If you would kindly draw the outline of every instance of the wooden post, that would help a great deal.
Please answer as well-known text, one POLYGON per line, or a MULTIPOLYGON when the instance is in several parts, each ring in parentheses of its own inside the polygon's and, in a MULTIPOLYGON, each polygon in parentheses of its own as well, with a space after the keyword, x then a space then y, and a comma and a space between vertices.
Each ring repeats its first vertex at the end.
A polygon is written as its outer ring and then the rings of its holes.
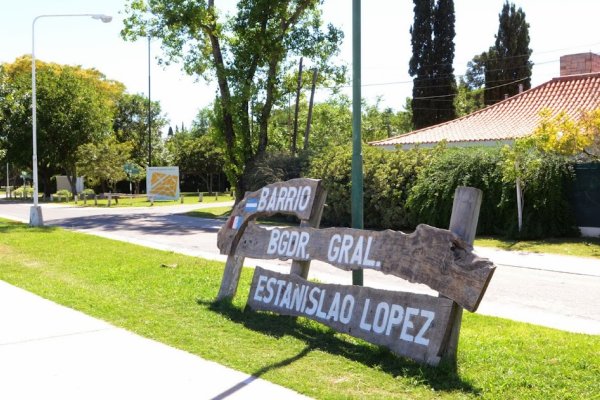
POLYGON ((203 202, 203 194, 202 192, 198 192, 198 202, 203 202))
MULTIPOLYGON (((219 232, 217 242, 219 248, 223 254, 228 254, 220 289, 217 297, 217 301, 235 297, 241 271, 245 257, 236 255, 238 243, 243 234, 248 222, 253 220, 259 213, 270 215, 280 212, 297 216, 301 221, 318 226, 325 199, 326 192, 317 180, 303 178, 268 185, 255 192, 247 192, 243 201, 236 205, 228 221, 219 232), (268 198, 270 192, 273 199, 277 199, 277 189, 286 190, 288 186, 294 187, 293 196, 297 196, 296 204, 291 196, 289 201, 268 201, 269 206, 258 201, 264 192, 268 198), (239 218, 246 220, 240 226, 232 227, 239 218), (303 199, 303 203, 298 203, 299 199, 303 199), (314 217, 313 212, 320 215, 314 217)), ((303 260, 305 265, 299 264, 293 268, 296 274, 308 273, 308 264, 303 260)))
POLYGON ((107 207, 110 207, 111 206, 112 194, 110 193, 109 192, 108 197, 107 207))
POLYGON ((98 204, 98 197, 95 193, 94 195, 94 206, 97 206, 98 204))
MULTIPOLYGON (((301 221, 300 227, 306 227, 319 228, 327 193, 324 189, 320 189, 316 195, 312 210, 310 219, 301 221)), ((297 275, 307 280, 310 267, 310 261, 302 261, 294 260, 291 265, 290 274, 297 275)))
MULTIPOLYGON (((474 241, 482 199, 483 192, 478 189, 470 187, 456 187, 450 223, 449 230, 457 235, 467 243, 472 246, 474 241)), ((462 319, 463 309, 458 304, 454 302, 452 308, 452 313, 451 320, 446 333, 445 343, 442 347, 441 354, 442 359, 448 362, 453 366, 456 366, 458 343, 462 319)))
POLYGON ((229 255, 226 262, 222 281, 217 298, 218 301, 228 298, 231 299, 235 296, 237 289, 245 257, 241 256, 229 255))

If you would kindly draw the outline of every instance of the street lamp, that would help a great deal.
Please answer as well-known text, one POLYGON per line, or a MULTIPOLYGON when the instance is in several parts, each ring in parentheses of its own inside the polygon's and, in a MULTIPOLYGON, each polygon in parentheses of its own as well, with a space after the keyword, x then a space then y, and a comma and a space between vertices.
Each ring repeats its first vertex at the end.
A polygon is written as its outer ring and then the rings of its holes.
POLYGON ((101 14, 53 14, 49 15, 40 15, 34 18, 32 24, 32 131, 33 153, 32 162, 33 160, 33 205, 30 210, 30 226, 43 226, 43 220, 41 208, 38 204, 38 181, 37 158, 37 130, 36 109, 37 105, 36 98, 36 73, 35 50, 35 24, 38 19, 52 17, 90 17, 94 19, 100 20, 104 23, 108 23, 112 20, 112 16, 101 14))

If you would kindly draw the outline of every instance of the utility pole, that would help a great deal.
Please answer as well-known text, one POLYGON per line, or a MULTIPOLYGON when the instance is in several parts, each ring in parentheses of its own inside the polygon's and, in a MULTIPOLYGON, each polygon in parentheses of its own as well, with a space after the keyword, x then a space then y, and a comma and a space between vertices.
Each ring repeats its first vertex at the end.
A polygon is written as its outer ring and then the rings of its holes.
MULTIPOLYGON (((363 229, 363 172, 361 126, 361 0, 353 0, 352 16, 353 24, 352 34, 353 52, 353 89, 352 112, 352 139, 353 147, 352 157, 351 198, 352 227, 356 229, 363 229)), ((352 270, 352 281, 353 285, 363 285, 363 269, 352 270)))

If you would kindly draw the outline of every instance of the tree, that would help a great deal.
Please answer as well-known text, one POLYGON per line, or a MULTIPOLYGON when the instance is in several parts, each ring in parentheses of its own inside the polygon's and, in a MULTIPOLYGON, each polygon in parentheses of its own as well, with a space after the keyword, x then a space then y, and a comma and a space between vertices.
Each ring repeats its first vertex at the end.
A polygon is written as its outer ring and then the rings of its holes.
MULTIPOLYGON (((131 157, 134 162, 139 165, 148 165, 148 99, 142 95, 138 94, 130 94, 124 93, 118 98, 115 117, 113 121, 113 130, 118 142, 129 142, 133 146, 131 157)), ((159 149, 161 145, 161 131, 166 125, 166 119, 161 110, 160 103, 152 101, 150 106, 151 132, 151 143, 152 149, 159 149)), ((159 165, 160 151, 152 151, 153 158, 152 165, 159 165)))
POLYGON ((592 161, 596 162, 600 161, 600 109, 596 109, 585 114, 580 121, 583 131, 589 136, 589 143, 583 150, 584 157, 582 157, 583 161, 592 161))
POLYGON ((553 117, 550 108, 541 111, 541 121, 531 135, 516 140, 513 146, 506 145, 503 150, 504 159, 503 164, 503 181, 516 184, 518 215, 518 227, 521 232, 523 218, 524 196, 527 184, 537 176, 537 171, 541 168, 544 156, 549 155, 555 157, 564 158, 578 156, 589 152, 595 140, 598 141, 598 128, 600 124, 600 110, 596 110, 588 114, 578 121, 573 120, 564 112, 560 112, 553 117))
MULTIPOLYGON (((38 60, 36 64, 37 80, 37 121, 38 169, 45 195, 50 196, 50 178, 57 173, 67 174, 74 193, 77 174, 76 161, 76 152, 79 146, 87 143, 100 141, 109 135, 116 99, 123 92, 123 85, 106 79, 98 70, 42 62, 38 60)), ((31 158, 32 129, 31 122, 31 58, 27 56, 16 59, 14 63, 2 65, 2 82, 0 86, 0 133, 3 137, 10 161, 20 167, 29 167, 31 158)))
POLYGON ((214 4, 214 0, 191 2, 175 2, 168 0, 156 0, 147 4, 141 0, 129 0, 123 36, 129 40, 149 34, 161 40, 168 60, 182 60, 187 73, 205 77, 214 77, 218 85, 218 96, 215 103, 218 122, 217 126, 227 162, 225 170, 230 181, 236 184, 236 200, 241 200, 245 192, 244 179, 247 167, 255 159, 266 152, 269 141, 268 128, 274 104, 280 95, 278 84, 291 59, 301 56, 318 61, 321 73, 331 74, 333 70, 329 60, 337 51, 343 33, 330 25, 326 31, 321 30, 319 0, 288 0, 274 2, 270 0, 246 0, 238 2, 236 15, 224 19, 214 4), (251 135, 250 104, 255 104, 258 133, 251 135))
POLYGON ((88 143, 79 147, 76 156, 78 160, 77 165, 80 173, 85 176, 92 185, 100 184, 103 191, 107 192, 107 187, 114 191, 116 183, 127 178, 126 174, 123 167, 130 159, 132 147, 131 143, 118 143, 114 137, 109 136, 99 143, 88 143))
POLYGON ((484 91, 483 87, 474 89, 471 89, 471 85, 467 83, 466 79, 460 78, 459 82, 457 95, 454 104, 456 110, 457 116, 464 116, 476 111, 485 107, 484 102, 484 91))
POLYGON ((184 181, 193 181, 197 179, 204 182, 205 186, 210 193, 213 189, 213 177, 222 173, 225 162, 224 153, 212 136, 208 133, 199 135, 192 133, 182 131, 174 134, 172 138, 168 140, 167 147, 173 157, 174 164, 178 165, 181 177, 184 181))
POLYGON ((521 8, 516 9, 514 4, 510 4, 506 1, 499 16, 499 26, 494 46, 490 48, 487 53, 483 53, 480 57, 485 69, 485 105, 491 105, 504 99, 505 95, 512 96, 519 93, 521 84, 524 90, 530 89, 533 63, 529 60, 532 52, 529 46, 529 25, 526 21, 526 17, 521 8))
POLYGON ((414 0, 414 23, 410 30, 413 55, 409 63, 409 75, 414 76, 413 83, 413 100, 412 104, 414 129, 418 129, 450 120, 457 116, 453 104, 457 92, 453 66, 454 53, 455 21, 453 0, 414 0))

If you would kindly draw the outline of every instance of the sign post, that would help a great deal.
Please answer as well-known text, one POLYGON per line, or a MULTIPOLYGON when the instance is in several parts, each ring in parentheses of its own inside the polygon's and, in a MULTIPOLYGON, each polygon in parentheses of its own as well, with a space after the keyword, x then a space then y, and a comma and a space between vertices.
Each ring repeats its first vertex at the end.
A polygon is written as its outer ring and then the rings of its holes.
MULTIPOLYGON (((236 250, 246 228, 259 216, 269 216, 279 213, 297 216, 303 226, 318 226, 325 200, 326 194, 319 180, 300 178, 268 185, 258 191, 247 193, 243 200, 236 206, 224 227, 218 233, 218 246, 222 254, 228 254, 223 277, 217 300, 221 300, 235 296, 240 275, 244 260, 244 256, 236 255, 236 250)), ((309 260, 300 260, 292 265, 292 272, 301 276, 308 274, 309 260)))
POLYGON ((135 164, 127 162, 124 166, 124 170, 128 177, 129 183, 130 193, 131 199, 130 197, 131 203, 133 203, 132 179, 132 175, 136 175, 140 173, 140 169, 135 164))
POLYGON ((291 272, 288 276, 256 267, 247 304, 250 309, 270 311, 293 316, 303 316, 320 322, 336 330, 388 348, 397 354, 434 366, 447 359, 455 364, 463 308, 473 312, 477 310, 495 270, 493 263, 474 254, 472 248, 482 195, 479 189, 460 187, 456 190, 449 231, 420 224, 411 235, 395 231, 373 231, 349 228, 317 229, 324 199, 319 194, 318 185, 310 186, 311 180, 295 180, 271 185, 247 195, 238 205, 218 235, 218 247, 228 258, 218 299, 232 298, 235 294, 244 257, 268 259, 293 260, 291 272), (414 293, 389 291, 355 285, 316 284, 307 280, 310 260, 319 260, 344 270, 372 269, 417 283, 425 284, 439 293, 438 297, 414 293), (258 215, 270 215, 279 212, 296 214, 303 222, 297 227, 262 228, 251 221, 258 215))

